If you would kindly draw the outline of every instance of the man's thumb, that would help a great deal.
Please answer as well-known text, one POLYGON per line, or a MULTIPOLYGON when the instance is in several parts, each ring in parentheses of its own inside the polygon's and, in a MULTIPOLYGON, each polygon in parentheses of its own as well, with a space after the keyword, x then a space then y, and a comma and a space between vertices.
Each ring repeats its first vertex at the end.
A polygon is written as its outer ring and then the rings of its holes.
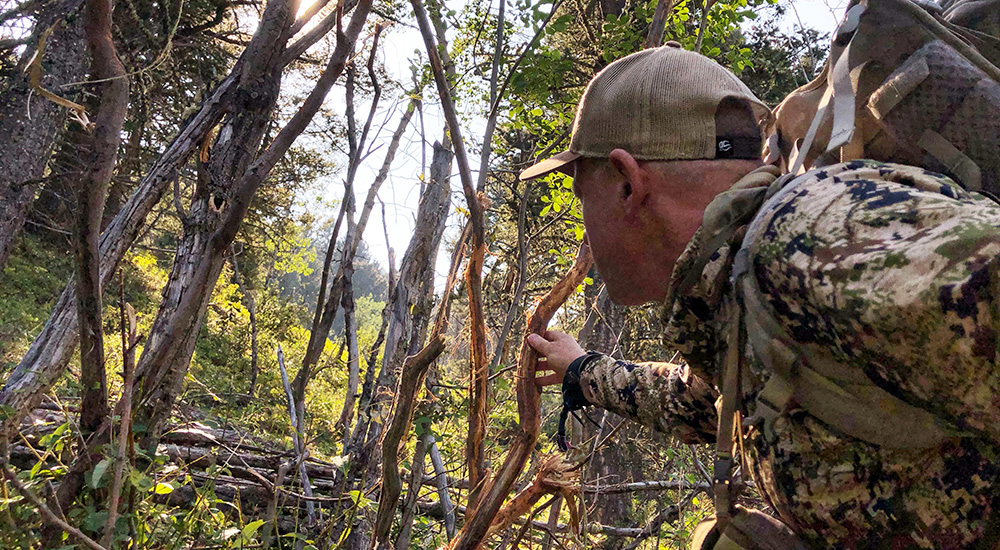
POLYGON ((528 335, 528 342, 536 351, 540 352, 544 352, 544 349, 547 347, 548 343, 546 340, 537 334, 532 333, 528 335))

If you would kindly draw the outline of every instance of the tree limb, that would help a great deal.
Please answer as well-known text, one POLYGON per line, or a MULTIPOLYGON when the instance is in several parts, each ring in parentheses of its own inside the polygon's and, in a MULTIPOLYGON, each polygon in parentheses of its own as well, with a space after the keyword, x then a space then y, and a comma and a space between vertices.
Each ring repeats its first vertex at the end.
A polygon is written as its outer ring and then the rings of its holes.
MULTIPOLYGON (((469 518, 459 535, 449 547, 453 550, 473 550, 481 544, 508 494, 527 461, 537 440, 540 428, 539 404, 541 392, 534 380, 538 354, 528 345, 525 337, 521 346, 516 377, 516 391, 519 421, 508 455, 478 507, 469 518)), ((542 333, 555 313, 583 281, 592 262, 591 250, 583 243, 572 267, 540 301, 526 322, 526 334, 542 333)))

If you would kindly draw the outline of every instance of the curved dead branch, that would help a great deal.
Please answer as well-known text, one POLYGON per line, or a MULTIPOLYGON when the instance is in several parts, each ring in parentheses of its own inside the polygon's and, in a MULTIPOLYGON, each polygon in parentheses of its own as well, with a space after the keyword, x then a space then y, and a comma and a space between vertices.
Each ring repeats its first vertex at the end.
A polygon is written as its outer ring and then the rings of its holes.
MULTIPOLYGON (((490 486, 484 490, 479 506, 469 516, 467 522, 450 548, 454 550, 471 550, 477 548, 485 538, 511 488, 523 469, 537 440, 540 428, 540 390, 534 381, 538 354, 528 345, 525 337, 521 346, 516 374, 516 393, 519 421, 508 456, 490 486)), ((526 334, 542 333, 555 313, 583 281, 592 262, 591 250, 584 243, 581 247, 573 266, 540 301, 527 320, 526 334)))

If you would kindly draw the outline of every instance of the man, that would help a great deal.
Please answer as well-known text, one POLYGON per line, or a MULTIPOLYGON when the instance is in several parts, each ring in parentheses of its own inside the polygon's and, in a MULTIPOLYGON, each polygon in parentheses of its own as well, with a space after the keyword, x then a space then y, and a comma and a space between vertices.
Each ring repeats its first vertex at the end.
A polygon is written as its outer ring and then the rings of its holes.
POLYGON ((736 404, 742 414, 747 458, 752 479, 783 520, 810 548, 996 548, 1000 535, 1000 371, 997 367, 1000 277, 1000 208, 982 196, 968 193, 948 178, 913 167, 860 161, 830 166, 801 176, 764 205, 767 189, 781 174, 759 160, 760 136, 756 123, 764 107, 736 77, 707 58, 670 45, 617 60, 593 79, 580 102, 569 151, 525 170, 521 179, 533 179, 555 170, 572 172, 594 258, 612 299, 621 304, 663 303, 664 345, 682 352, 687 365, 632 364, 585 352, 569 335, 554 331, 528 341, 544 358, 539 385, 561 384, 568 407, 600 406, 692 443, 715 441, 719 417, 715 406, 724 363, 745 363, 736 404), (804 373, 830 372, 830 364, 858 389, 823 395, 818 406, 798 384, 804 373), (746 257, 736 264, 759 293, 758 306, 733 288, 734 258, 744 246, 746 257), (858 409, 828 413, 829 395, 840 395, 858 409), (869 394, 881 410, 865 404, 869 394))

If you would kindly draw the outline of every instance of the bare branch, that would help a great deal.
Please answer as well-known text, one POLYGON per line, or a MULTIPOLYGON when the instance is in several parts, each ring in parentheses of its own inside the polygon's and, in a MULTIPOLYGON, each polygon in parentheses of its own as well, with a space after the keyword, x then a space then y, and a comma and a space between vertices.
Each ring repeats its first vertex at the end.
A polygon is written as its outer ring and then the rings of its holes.
POLYGON ((101 542, 102 546, 110 548, 118 515, 118 510, 121 494, 124 468, 127 460, 126 454, 132 434, 131 417, 132 400, 134 387, 135 353, 135 345, 138 341, 135 312, 131 305, 124 301, 124 271, 120 272, 119 297, 123 366, 123 387, 122 394, 116 408, 121 416, 114 467, 108 506, 108 516, 101 542))
POLYGON ((667 19, 673 7, 674 0, 659 0, 652 19, 645 44, 645 48, 655 48, 662 45, 667 19))
POLYGON ((87 536, 77 528, 72 526, 62 518, 53 513, 51 509, 29 489, 20 482, 6 464, 1 464, 0 468, 5 479, 20 493, 34 505, 38 509, 45 520, 66 532, 77 539, 87 547, 93 550, 106 550, 106 548, 87 536))
MULTIPOLYGON (((454 550, 473 550, 480 545, 513 485, 523 469, 537 439, 540 428, 539 404, 541 392, 534 380, 538 354, 528 345, 526 337, 521 346, 516 377, 516 391, 519 421, 508 456, 484 496, 479 506, 468 520, 457 538, 450 547, 454 550)), ((592 262, 592 258, 589 247, 582 245, 573 266, 540 301, 538 305, 527 321, 526 334, 543 332, 554 314, 582 282, 586 275, 592 262)))

